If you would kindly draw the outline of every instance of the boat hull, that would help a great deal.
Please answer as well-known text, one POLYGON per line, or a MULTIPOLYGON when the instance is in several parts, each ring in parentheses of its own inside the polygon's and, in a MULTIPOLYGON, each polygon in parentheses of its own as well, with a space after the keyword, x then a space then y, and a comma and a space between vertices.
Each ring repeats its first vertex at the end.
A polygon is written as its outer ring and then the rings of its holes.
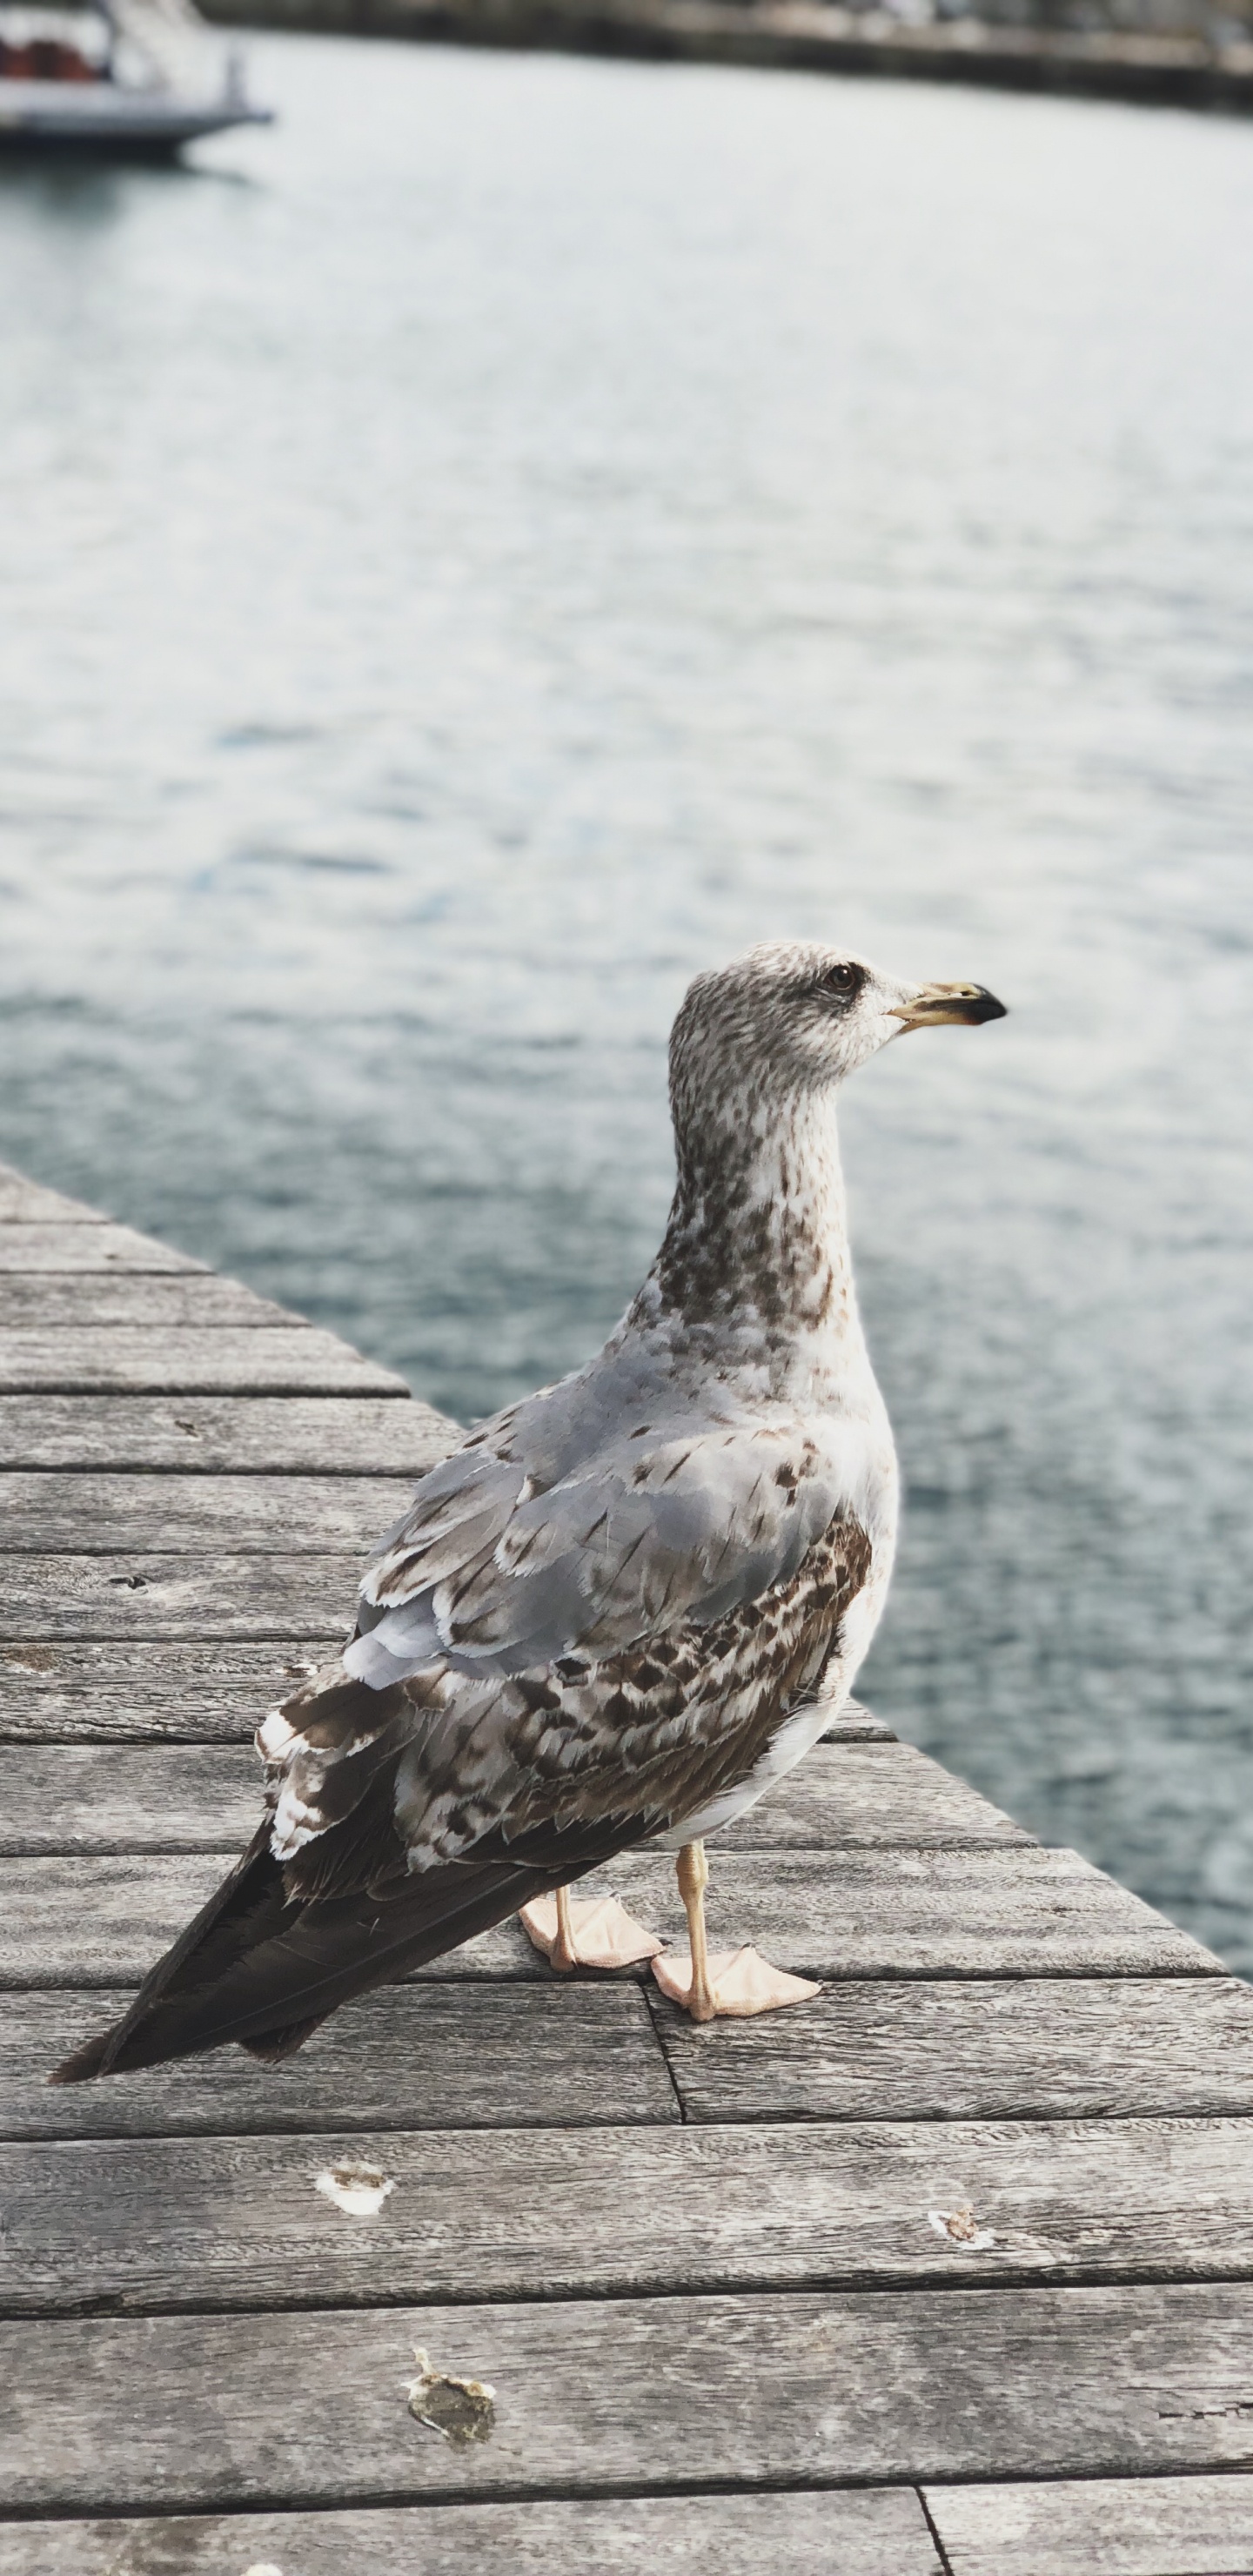
POLYGON ((189 143, 239 126, 271 124, 273 112, 224 97, 200 100, 181 99, 176 96, 124 91, 102 82, 81 85, 56 82, 0 81, 0 155, 167 158, 189 143))

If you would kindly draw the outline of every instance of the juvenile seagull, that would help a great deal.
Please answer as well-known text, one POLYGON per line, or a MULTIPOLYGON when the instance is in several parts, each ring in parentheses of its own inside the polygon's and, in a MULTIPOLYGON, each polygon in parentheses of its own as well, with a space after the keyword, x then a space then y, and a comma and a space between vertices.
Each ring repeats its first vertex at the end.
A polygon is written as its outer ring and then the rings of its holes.
POLYGON ((1003 1017, 1003 1006, 977 984, 909 984, 825 945, 778 943, 694 980, 676 1019, 669 1056, 678 1181, 663 1244, 646 1281, 599 1356, 564 1381, 497 1414, 424 1479, 363 1579, 356 1633, 340 1661, 267 1718, 257 1740, 269 1767, 269 1813, 236 1869, 151 1974, 126 2017, 57 2070, 59 2082, 141 2067, 234 2041, 266 2061, 285 2057, 350 1996, 397 1979, 520 1909, 559 1967, 580 1957, 567 1883, 658 1836, 677 1842, 691 1962, 669 1961, 665 1981, 697 2020, 794 2001, 799 1986, 749 1952, 710 1963, 705 1936, 703 1838, 744 1811, 817 1740, 845 1699, 880 1617, 894 1549, 898 1484, 891 1432, 863 1339, 850 1270, 834 1108, 839 1081, 904 1030, 1003 1017))

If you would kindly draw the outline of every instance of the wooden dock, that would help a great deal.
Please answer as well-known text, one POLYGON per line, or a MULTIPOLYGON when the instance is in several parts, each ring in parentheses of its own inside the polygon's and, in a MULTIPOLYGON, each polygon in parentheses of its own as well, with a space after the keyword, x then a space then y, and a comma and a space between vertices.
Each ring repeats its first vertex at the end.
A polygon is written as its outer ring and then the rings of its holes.
MULTIPOLYGON (((0 1864, 7 1890, 0 2001, 0 2576, 641 2576, 1236 2576, 1252 2567, 1253 2349, 1253 1995, 1194 1942, 1073 1854, 1049 1850, 871 1719, 857 1716, 712 1850, 711 1928, 828 1982, 811 2009, 694 2030, 643 1977, 554 1979, 513 1924, 339 2015, 291 2064, 265 2072, 236 2051, 84 2089, 46 2090, 46 2069, 107 2018, 232 1859, 259 1809, 251 1729, 269 1702, 343 1638, 365 1549, 452 1433, 389 1372, 239 1286, 12 1173, 0 1171, 0 1785, 0 1864)), ((682 1931, 671 1862, 642 1853, 616 1864, 611 1882, 663 1932, 682 1931)))

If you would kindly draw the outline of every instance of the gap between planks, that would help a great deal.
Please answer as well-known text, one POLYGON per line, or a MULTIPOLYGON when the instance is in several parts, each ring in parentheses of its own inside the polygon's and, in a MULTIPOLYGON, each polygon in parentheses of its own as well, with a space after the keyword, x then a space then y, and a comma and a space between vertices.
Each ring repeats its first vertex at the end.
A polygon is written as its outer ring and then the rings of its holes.
POLYGON ((1253 2568, 1253 2478, 1231 2471, 1221 2476, 1014 2483, 982 2487, 927 2486, 922 2497, 952 2576, 1249 2576, 1253 2568))

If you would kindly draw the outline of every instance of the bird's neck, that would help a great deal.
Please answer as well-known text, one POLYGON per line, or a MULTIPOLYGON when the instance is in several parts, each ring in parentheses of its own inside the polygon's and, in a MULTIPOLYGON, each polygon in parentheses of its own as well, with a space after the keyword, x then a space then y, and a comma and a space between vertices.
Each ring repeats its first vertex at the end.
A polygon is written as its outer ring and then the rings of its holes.
POLYGON ((791 1100, 706 1114, 688 1131, 676 1119, 677 1187, 661 1249, 644 1293, 655 1315, 758 1346, 768 1358, 808 1357, 811 1364, 838 1364, 839 1353, 863 1349, 853 1286, 833 1093, 827 1091, 791 1100))

